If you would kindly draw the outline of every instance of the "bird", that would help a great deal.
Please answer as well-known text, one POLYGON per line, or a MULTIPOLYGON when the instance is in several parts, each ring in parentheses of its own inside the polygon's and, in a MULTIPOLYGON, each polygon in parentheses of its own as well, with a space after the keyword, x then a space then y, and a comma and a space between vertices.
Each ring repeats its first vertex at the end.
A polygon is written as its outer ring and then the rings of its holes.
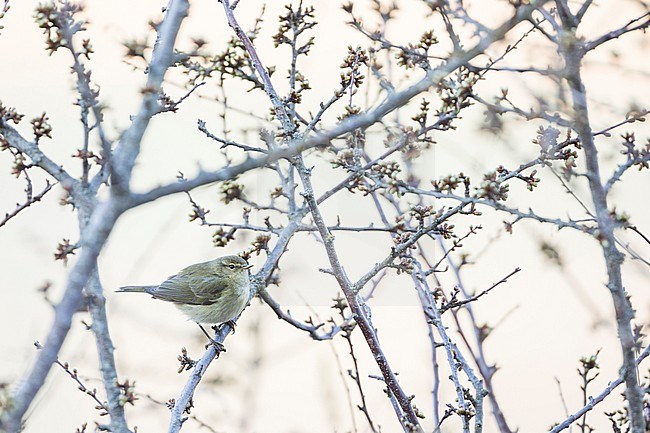
POLYGON ((188 266, 158 285, 128 286, 120 287, 116 292, 127 293, 146 293, 157 299, 172 303, 191 320, 197 323, 201 329, 220 352, 225 349, 222 344, 217 342, 209 336, 201 324, 212 324, 229 323, 234 331, 234 319, 241 313, 248 302, 250 297, 250 285, 249 270, 252 266, 244 259, 235 255, 227 255, 213 260, 195 264, 188 266))

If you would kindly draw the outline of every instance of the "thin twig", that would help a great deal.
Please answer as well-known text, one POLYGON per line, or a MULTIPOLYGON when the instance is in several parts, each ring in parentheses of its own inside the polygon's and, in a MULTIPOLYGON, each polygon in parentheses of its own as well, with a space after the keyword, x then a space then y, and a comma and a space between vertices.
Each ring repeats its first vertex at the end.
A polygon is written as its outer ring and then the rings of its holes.
POLYGON ((15 210, 9 213, 6 213, 4 218, 0 222, 0 227, 4 226, 9 220, 15 217, 22 211, 26 209, 35 203, 40 201, 44 196, 48 192, 53 188, 56 183, 51 183, 46 180, 46 186, 39 194, 35 195, 29 194, 25 202, 17 204, 15 210))
POLYGON ((448 310, 462 306, 475 301, 488 293, 499 285, 505 283, 512 276, 522 270, 518 267, 514 269, 514 270, 497 282, 493 284, 488 288, 475 295, 465 299, 448 303, 443 305, 440 309, 440 312, 443 313, 448 310))
POLYGON ((214 135, 207 129, 205 121, 199 119, 197 122, 199 130, 204 133, 207 137, 212 139, 222 144, 221 149, 230 146, 239 148, 245 151, 258 152, 263 153, 267 153, 267 151, 263 149, 239 143, 234 141, 221 138, 214 135))
MULTIPOLYGON (((63 369, 77 384, 80 391, 90 396, 97 404, 96 409, 101 409, 100 416, 104 416, 109 413, 109 409, 106 403, 99 400, 96 394, 96 389, 90 390, 81 380, 76 369, 71 370, 67 362, 63 363, 57 358, 54 362, 63 369)), ((42 351, 43 347, 37 340, 34 344, 37 349, 42 351)))
MULTIPOLYGON (((577 420, 585 414, 595 408, 595 406, 604 400, 615 389, 625 381, 625 372, 623 372, 617 379, 609 383, 608 385, 601 393, 594 397, 589 397, 589 402, 584 406, 569 416, 561 423, 552 428, 548 433, 557 433, 569 427, 577 420)), ((647 346, 635 361, 635 365, 639 365, 650 353, 650 346, 647 346)))

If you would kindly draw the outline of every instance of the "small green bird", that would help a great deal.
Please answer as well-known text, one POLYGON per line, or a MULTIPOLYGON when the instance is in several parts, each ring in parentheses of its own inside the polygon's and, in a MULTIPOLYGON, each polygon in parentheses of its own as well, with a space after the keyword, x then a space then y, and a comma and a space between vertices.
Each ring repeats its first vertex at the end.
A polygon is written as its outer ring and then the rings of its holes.
POLYGON ((150 294, 153 298, 171 302, 187 316, 198 324, 205 333, 200 323, 214 324, 230 322, 240 314, 250 299, 250 287, 249 270, 252 266, 239 256, 229 255, 206 262, 191 265, 183 269, 159 285, 121 287, 117 292, 136 292, 150 294))

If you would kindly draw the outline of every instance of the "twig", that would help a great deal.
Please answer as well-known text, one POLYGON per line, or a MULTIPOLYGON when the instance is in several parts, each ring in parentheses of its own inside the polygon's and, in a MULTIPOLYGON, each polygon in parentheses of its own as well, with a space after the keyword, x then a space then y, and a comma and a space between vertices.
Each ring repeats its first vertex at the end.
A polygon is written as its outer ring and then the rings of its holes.
POLYGON ((154 115, 155 115, 167 112, 177 112, 179 107, 181 103, 187 99, 194 91, 206 83, 207 82, 201 82, 196 84, 180 98, 176 101, 168 100, 167 99, 163 100, 164 104, 160 106, 158 110, 154 115))
MULTIPOLYGON (((427 276, 435 272, 437 272, 439 267, 448 257, 461 243, 471 235, 476 233, 475 228, 471 227, 469 231, 466 234, 459 238, 454 240, 452 247, 445 251, 442 257, 432 266, 430 266, 428 270, 423 273, 427 276)), ((480 226, 477 228, 481 228, 480 226)))
POLYGON ((258 152, 263 153, 267 153, 267 151, 263 149, 243 144, 230 140, 223 139, 214 135, 208 130, 206 126, 205 121, 199 119, 197 123, 198 125, 198 129, 202 132, 208 137, 222 144, 221 149, 230 146, 239 148, 245 151, 258 152))
MULTIPOLYGON (((210 344, 201 359, 196 362, 184 387, 179 398, 177 398, 171 412, 171 417, 168 432, 173 433, 179 432, 184 422, 187 418, 184 415, 187 405, 191 400, 195 390, 208 367, 218 354, 216 347, 210 344)), ((229 325, 224 325, 216 333, 214 340, 220 343, 224 340, 226 335, 231 329, 229 325)))
POLYGON ((292 124, 280 99, 272 84, 270 77, 262 63, 249 37, 236 20, 229 0, 221 0, 228 23, 239 39, 244 45, 258 74, 262 81, 265 91, 271 100, 272 106, 276 116, 280 121, 287 135, 291 136, 293 132, 292 128, 287 130, 287 126, 291 126, 292 124))
POLYGON ((633 123, 637 121, 642 120, 649 114, 646 110, 645 112, 641 113, 637 116, 633 116, 626 119, 608 127, 596 132, 594 132, 593 136, 604 135, 609 136, 608 132, 628 123, 633 123))
MULTIPOLYGON (((572 424, 586 413, 592 410, 598 404, 606 398, 611 392, 625 381, 625 372, 623 372, 617 379, 609 383, 608 385, 601 393, 594 397, 590 397, 587 404, 568 417, 561 423, 551 429, 548 433, 557 433, 571 426, 572 424)), ((650 353, 650 346, 647 346, 635 361, 635 365, 639 365, 650 353)))
POLYGON ((197 418, 195 415, 191 415, 189 418, 196 422, 199 426, 199 427, 204 428, 211 432, 212 433, 219 433, 214 428, 197 418))
POLYGON ((18 203, 13 211, 9 213, 6 213, 4 218, 0 222, 0 227, 4 226, 8 221, 18 215, 22 211, 29 207, 33 204, 40 201, 46 193, 50 191, 56 183, 51 183, 46 180, 46 185, 44 189, 38 194, 34 196, 29 192, 26 200, 23 204, 18 203))
POLYGON ((650 161, 650 153, 646 153, 648 154, 638 156, 637 158, 631 158, 627 160, 622 164, 619 165, 616 170, 612 175, 607 181, 604 187, 605 192, 608 193, 614 185, 615 183, 619 181, 624 173, 634 165, 650 161))
POLYGON ((450 338, 442 321, 441 313, 431 296, 431 291, 423 272, 421 264, 416 260, 417 271, 412 274, 412 279, 418 291, 422 293, 426 302, 423 307, 425 313, 436 329, 442 340, 447 355, 447 359, 450 369, 450 378, 454 384, 457 400, 460 407, 459 415, 461 418, 463 428, 463 432, 469 433, 469 421, 474 415, 475 423, 475 433, 480 433, 482 430, 483 422, 482 401, 485 396, 482 381, 473 375, 472 370, 464 360, 460 352, 450 338), (466 398, 462 384, 458 375, 458 363, 471 380, 475 388, 476 396, 473 403, 476 413, 471 412, 470 403, 466 398))
MULTIPOLYGON (((299 161, 298 170, 304 189, 304 195, 315 223, 319 230, 320 237, 324 244, 334 275, 346 298, 347 302, 380 370, 388 388, 398 402, 400 411, 396 415, 406 430, 407 426, 403 423, 408 422, 409 427, 421 431, 419 421, 411 405, 409 397, 403 391, 382 350, 376 334, 367 317, 357 293, 363 285, 353 285, 341 265, 333 243, 333 237, 328 231, 315 199, 313 189, 309 178, 310 174, 304 165, 299 161)), ((380 270, 378 268, 373 277, 380 270)))
POLYGON ((27 140, 15 129, 6 123, 0 121, 0 133, 10 146, 27 155, 31 160, 33 164, 38 166, 59 182, 63 188, 74 193, 79 188, 79 182, 68 173, 65 169, 45 155, 45 153, 40 149, 36 143, 27 140))
POLYGON ((358 291, 363 287, 379 272, 385 268, 391 266, 394 261, 398 256, 406 251, 412 246, 416 244, 421 237, 433 232, 445 221, 449 219, 450 217, 459 213, 465 208, 466 204, 462 203, 454 207, 450 208, 444 213, 427 225, 419 228, 405 241, 395 246, 389 255, 381 261, 377 263, 353 284, 353 290, 358 291))
POLYGON ((594 40, 585 43, 584 52, 590 51, 596 48, 603 43, 613 40, 625 34, 633 31, 646 29, 650 24, 650 18, 635 26, 631 26, 647 17, 650 17, 650 12, 647 12, 636 18, 631 20, 621 28, 609 32, 594 40))
POLYGON ((300 330, 308 332, 313 339, 318 340, 322 340, 331 339, 331 337, 326 334, 321 334, 317 332, 325 323, 320 323, 316 325, 308 324, 295 319, 287 312, 283 311, 280 305, 270 295, 265 288, 261 288, 258 293, 264 302, 275 312, 279 319, 283 320, 300 330))
POLYGON ((358 432, 354 407, 352 400, 351 391, 345 376, 343 372, 343 367, 335 346, 331 341, 329 345, 332 351, 336 364, 346 395, 346 399, 349 407, 350 413, 350 417, 352 424, 352 431, 356 433, 358 432))
MULTIPOLYGON (((76 369, 70 370, 69 364, 66 362, 62 364, 58 358, 54 362, 61 367, 78 385, 78 389, 82 392, 90 396, 97 404, 95 408, 101 411, 99 416, 104 416, 109 414, 109 409, 105 402, 103 402, 97 397, 96 393, 96 389, 91 390, 83 383, 79 377, 76 369)), ((37 340, 34 344, 38 350, 42 350, 44 348, 37 340)))
POLYGON ((644 241, 650 245, 650 239, 644 234, 635 226, 629 226, 628 228, 638 234, 644 241))
POLYGON ((565 416, 569 416, 568 409, 562 388, 561 383, 557 377, 554 378, 558 388, 558 392, 560 397, 561 402, 565 412, 565 416))
MULTIPOLYGON (((459 334, 477 366, 482 377, 485 383, 485 387, 489 394, 494 418, 501 433, 512 433, 513 431, 508 424, 497 399, 495 390, 492 384, 492 378, 496 370, 495 365, 488 364, 484 352, 484 342, 487 335, 484 334, 484 328, 478 324, 471 304, 467 304, 464 308, 468 315, 472 326, 474 335, 476 342, 476 354, 462 328, 457 312, 451 309, 452 315, 459 331, 459 334)), ((447 254, 447 261, 456 279, 457 285, 465 297, 470 297, 464 285, 459 266, 455 264, 451 257, 447 254)), ((441 236, 437 236, 437 240, 439 244, 444 252, 448 251, 444 241, 441 236)))
POLYGON ((354 347, 352 341, 352 332, 355 328, 353 326, 349 326, 344 329, 343 337, 346 341, 349 349, 349 353, 353 363, 354 373, 352 370, 348 370, 348 374, 354 381, 357 387, 361 401, 361 404, 356 406, 364 415, 372 432, 377 433, 377 430, 373 422, 369 412, 364 391, 361 382, 358 361, 354 351, 354 347))
POLYGON ((62 25, 60 29, 64 37, 68 42, 65 46, 72 56, 73 62, 72 69, 77 78, 76 87, 79 94, 79 105, 81 112, 81 120, 84 127, 84 145, 81 153, 83 173, 81 183, 88 186, 88 178, 90 169, 88 148, 89 142, 89 132, 95 128, 100 139, 103 155, 101 161, 102 167, 90 183, 91 193, 96 193, 102 183, 107 181, 109 174, 113 174, 111 141, 107 138, 103 128, 101 106, 98 97, 99 92, 91 88, 90 73, 81 60, 81 55, 75 46, 74 39, 76 24, 70 14, 62 13, 61 17, 62 25), (89 109, 93 114, 96 123, 91 127, 88 121, 89 109))
POLYGON ((443 313, 448 310, 454 308, 467 304, 476 300, 485 295, 499 285, 507 282, 508 278, 521 271, 521 268, 517 267, 511 272, 500 280, 478 294, 468 298, 458 301, 451 302, 447 304, 445 304, 440 308, 440 312, 443 313))
MULTIPOLYGON (((238 230, 247 230, 257 232, 263 232, 277 234, 282 230, 282 226, 278 227, 259 226, 248 224, 220 222, 216 222, 214 223, 205 221, 202 225, 213 227, 225 227, 234 228, 238 230)), ((331 231, 371 232, 397 233, 398 232, 414 232, 417 230, 408 228, 409 229, 402 230, 395 226, 386 228, 371 226, 362 226, 358 227, 354 226, 348 226, 334 225, 327 228, 331 231)), ((297 230, 299 232, 314 232, 318 231, 318 227, 300 224, 297 230)))

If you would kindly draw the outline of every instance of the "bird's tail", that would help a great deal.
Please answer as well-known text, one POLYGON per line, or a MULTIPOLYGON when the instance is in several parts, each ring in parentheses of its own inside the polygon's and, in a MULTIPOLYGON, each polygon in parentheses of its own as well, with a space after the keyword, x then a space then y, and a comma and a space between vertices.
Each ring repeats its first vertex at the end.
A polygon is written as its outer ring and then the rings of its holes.
POLYGON ((123 286, 125 287, 121 287, 115 292, 123 292, 142 293, 148 293, 153 290, 157 286, 123 286))

